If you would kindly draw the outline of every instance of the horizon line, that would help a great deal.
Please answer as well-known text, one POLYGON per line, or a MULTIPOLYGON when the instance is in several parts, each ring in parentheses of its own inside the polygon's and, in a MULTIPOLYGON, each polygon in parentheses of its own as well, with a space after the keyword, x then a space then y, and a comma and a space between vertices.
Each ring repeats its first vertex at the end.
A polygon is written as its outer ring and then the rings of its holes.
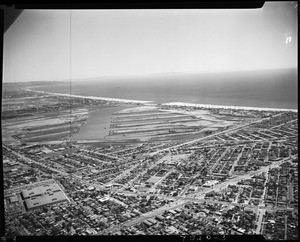
MULTIPOLYGON (((100 78, 102 79, 107 78, 111 79, 120 78, 128 78, 143 77, 159 75, 201 75, 219 73, 234 73, 239 72, 260 71, 268 71, 275 70, 294 69, 298 70, 298 67, 283 67, 281 68, 275 68, 259 69, 239 70, 225 70, 221 71, 201 72, 158 72, 146 74, 127 75, 109 76, 100 76, 86 77, 82 77, 72 78, 72 80, 89 79, 100 78)), ((40 82, 63 82, 70 81, 70 79, 64 78, 66 79, 54 80, 43 80, 23 81, 19 81, 5 82, 2 80, 2 84, 17 83, 40 82)))

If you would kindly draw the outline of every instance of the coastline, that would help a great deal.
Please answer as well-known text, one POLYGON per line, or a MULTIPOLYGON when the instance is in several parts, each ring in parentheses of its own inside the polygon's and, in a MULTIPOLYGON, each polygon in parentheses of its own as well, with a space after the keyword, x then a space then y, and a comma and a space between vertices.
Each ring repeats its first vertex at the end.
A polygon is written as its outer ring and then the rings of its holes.
POLYGON ((74 97, 79 98, 84 98, 96 100, 101 100, 115 102, 133 103, 140 103, 144 104, 151 103, 154 101, 150 101, 132 100, 128 99, 112 98, 104 97, 86 96, 71 94, 69 94, 55 93, 43 91, 32 90, 28 88, 27 88, 24 90, 30 91, 47 94, 49 95, 60 96, 74 97))
MULTIPOLYGON (((185 106, 189 107, 210 108, 218 109, 223 108, 221 109, 250 110, 264 111, 283 112, 298 112, 298 109, 291 109, 269 108, 256 107, 238 106, 234 106, 206 104, 187 103, 181 102, 171 102, 167 103, 163 103, 159 105, 164 106, 168 106, 166 105, 174 106, 178 106, 180 107, 185 106)), ((154 104, 154 101, 150 101, 132 100, 128 99, 112 98, 105 97, 85 96, 72 94, 71 96, 70 94, 54 93, 50 92, 33 90, 28 88, 25 88, 25 90, 51 95, 72 97, 81 98, 86 98, 96 100, 101 100, 115 102, 132 103, 139 104, 137 103, 144 104, 158 105, 159 104, 154 104)))
POLYGON ((288 109, 270 108, 253 107, 239 106, 229 106, 221 105, 203 104, 186 103, 182 102, 172 102, 168 103, 160 104, 163 106, 171 105, 176 106, 187 106, 191 107, 208 108, 216 108, 221 109, 219 108, 226 109, 233 109, 248 110, 267 111, 273 111, 282 112, 280 111, 289 112, 298 112, 298 110, 296 109, 288 109))

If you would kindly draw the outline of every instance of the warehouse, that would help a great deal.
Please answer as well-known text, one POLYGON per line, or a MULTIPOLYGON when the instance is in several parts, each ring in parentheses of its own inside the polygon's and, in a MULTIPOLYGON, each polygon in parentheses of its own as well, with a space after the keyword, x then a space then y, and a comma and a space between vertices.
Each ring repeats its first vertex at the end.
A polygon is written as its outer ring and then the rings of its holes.
POLYGON ((25 199, 29 198, 33 196, 40 196, 46 193, 52 193, 60 191, 60 187, 55 183, 51 183, 53 184, 39 186, 35 187, 34 187, 27 189, 22 190, 21 194, 23 199, 25 199))
POLYGON ((162 178, 162 177, 153 176, 149 178, 146 182, 146 184, 153 185, 159 182, 162 178))
POLYGON ((37 208, 42 206, 49 205, 60 202, 68 201, 67 197, 66 197, 62 191, 57 191, 50 195, 48 194, 46 194, 42 196, 33 197, 25 199, 24 202, 25 208, 27 211, 33 209, 37 208))

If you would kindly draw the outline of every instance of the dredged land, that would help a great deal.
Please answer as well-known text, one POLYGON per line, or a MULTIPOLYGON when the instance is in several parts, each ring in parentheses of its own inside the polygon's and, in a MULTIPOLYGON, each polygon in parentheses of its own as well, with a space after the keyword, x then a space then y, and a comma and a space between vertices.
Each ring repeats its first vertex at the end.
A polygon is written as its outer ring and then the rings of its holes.
POLYGON ((126 235, 149 234, 162 235, 177 234, 181 235, 194 234, 261 234, 270 239, 298 239, 298 114, 296 110, 257 109, 173 103, 155 104, 149 102, 64 95, 32 91, 27 83, 4 85, 2 104, 2 123, 5 218, 7 236, 26 235, 126 235), (94 131, 93 135, 85 134, 94 131))

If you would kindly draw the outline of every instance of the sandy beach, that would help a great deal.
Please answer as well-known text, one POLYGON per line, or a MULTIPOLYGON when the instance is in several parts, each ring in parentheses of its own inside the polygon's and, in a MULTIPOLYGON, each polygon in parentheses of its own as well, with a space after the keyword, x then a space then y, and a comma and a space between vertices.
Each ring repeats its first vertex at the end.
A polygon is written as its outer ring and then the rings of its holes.
POLYGON ((96 100, 101 100, 115 102, 132 103, 142 103, 140 104, 152 103, 152 101, 148 101, 134 100, 126 99, 112 98, 102 97, 88 96, 74 95, 58 93, 47 92, 43 91, 39 91, 33 90, 27 88, 24 90, 30 91, 47 94, 49 95, 62 96, 70 97, 83 98, 91 99, 96 100))
MULTIPOLYGON (((216 108, 221 109, 219 108, 228 109, 250 110, 264 111, 281 112, 298 112, 298 110, 296 109, 289 109, 267 108, 258 107, 236 106, 217 105, 207 104, 186 103, 182 102, 171 102, 169 103, 165 103, 161 104, 162 106, 166 105, 181 106, 205 108, 216 108)), ((154 106, 153 101, 146 101, 136 100, 124 99, 116 98, 100 97, 90 96, 74 95, 66 94, 49 92, 32 90, 28 88, 24 90, 47 94, 49 95, 64 96, 68 97, 85 98, 96 100, 100 100, 116 102, 131 103, 150 104, 154 106)))
POLYGON ((170 103, 165 103, 161 105, 165 105, 182 106, 194 107, 205 108, 215 108, 232 109, 249 110, 268 111, 275 111, 279 112, 284 111, 284 112, 288 111, 293 112, 298 112, 298 110, 296 109, 286 109, 268 108, 255 107, 237 106, 229 106, 205 104, 196 104, 190 103, 176 102, 172 102, 170 103))

